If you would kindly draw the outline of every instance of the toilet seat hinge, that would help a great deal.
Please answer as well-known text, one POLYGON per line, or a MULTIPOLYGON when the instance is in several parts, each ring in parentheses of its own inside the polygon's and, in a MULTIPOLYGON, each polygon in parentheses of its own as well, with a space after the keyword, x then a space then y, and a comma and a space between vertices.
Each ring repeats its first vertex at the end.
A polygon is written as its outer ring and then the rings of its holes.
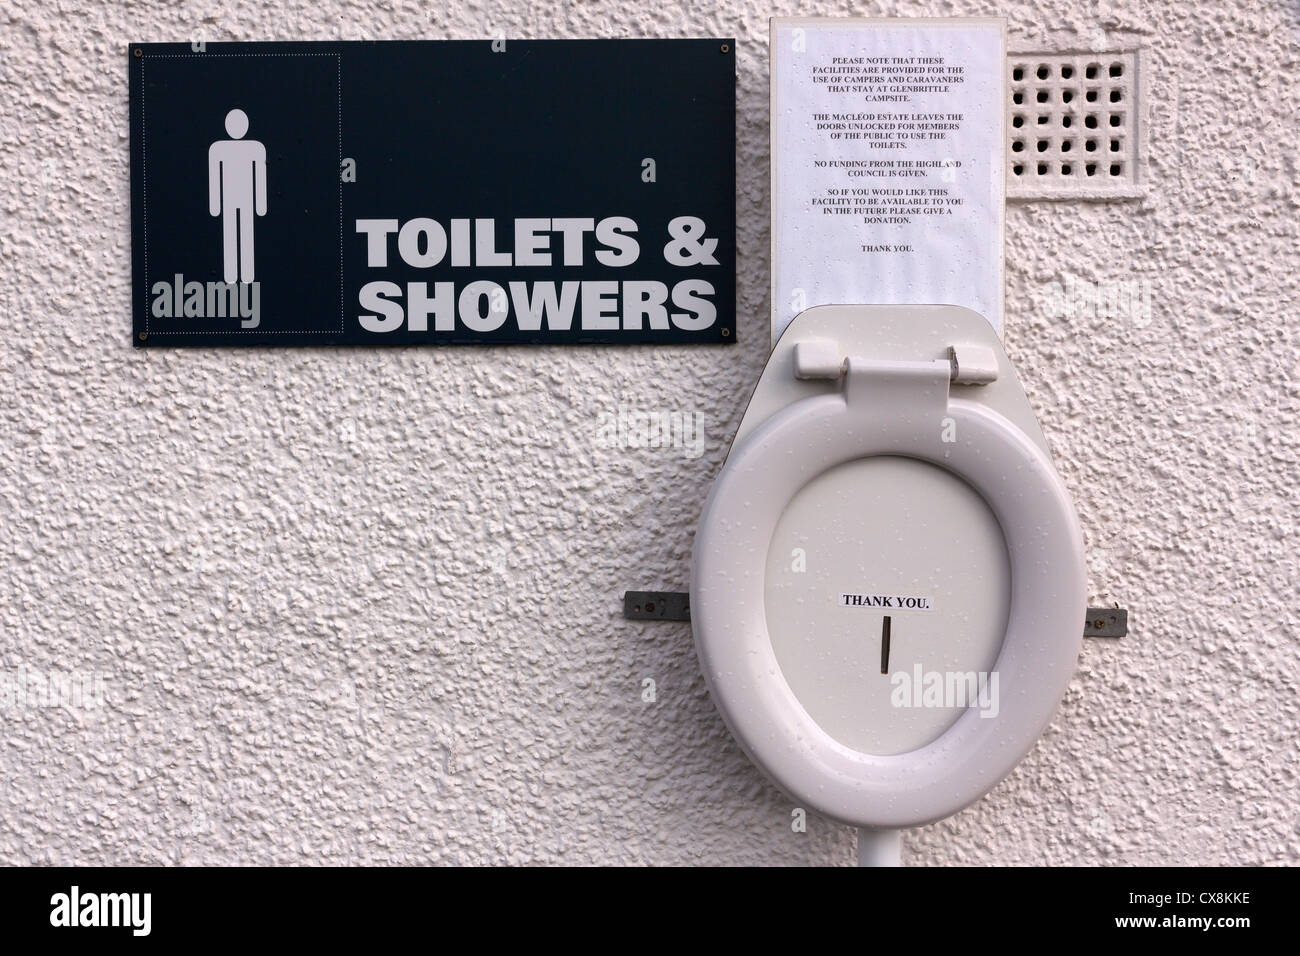
POLYGON ((951 380, 951 364, 946 360, 902 361, 849 357, 845 362, 847 370, 844 387, 845 400, 851 404, 873 409, 876 414, 913 418, 925 408, 936 414, 946 414, 951 380))
MULTIPOLYGON (((793 351, 794 373, 796 378, 802 380, 837 380, 846 374, 848 359, 841 354, 838 343, 830 339, 810 339, 796 343, 793 351)), ((948 348, 949 382, 960 385, 985 385, 997 380, 999 373, 998 357, 992 349, 976 345, 955 345, 948 348)), ((884 363, 889 368, 895 367, 897 363, 884 363)))

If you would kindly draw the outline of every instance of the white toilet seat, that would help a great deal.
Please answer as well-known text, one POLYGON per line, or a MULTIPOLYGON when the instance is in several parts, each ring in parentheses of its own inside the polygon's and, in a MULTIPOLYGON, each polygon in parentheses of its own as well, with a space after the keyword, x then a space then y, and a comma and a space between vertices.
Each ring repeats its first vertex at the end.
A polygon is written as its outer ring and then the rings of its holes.
POLYGON ((1031 748, 1049 722, 1074 670, 1086 601, 1081 535, 1070 496, 1043 449, 1010 419, 976 401, 949 397, 950 364, 944 361, 849 360, 842 391, 796 400, 739 438, 706 503, 695 543, 691 587, 692 623, 705 676, 721 714, 748 754, 778 785, 804 805, 858 827, 906 827, 934 821, 960 810, 994 786, 1031 748), (995 665, 1004 691, 999 714, 990 721, 967 709, 945 733, 921 749, 889 756, 861 753, 838 742, 811 718, 784 678, 767 631, 764 586, 769 543, 784 510, 804 486, 828 470, 857 459, 883 455, 914 458, 948 470, 980 493, 1001 526, 1011 565, 1011 601, 1006 634, 995 665))

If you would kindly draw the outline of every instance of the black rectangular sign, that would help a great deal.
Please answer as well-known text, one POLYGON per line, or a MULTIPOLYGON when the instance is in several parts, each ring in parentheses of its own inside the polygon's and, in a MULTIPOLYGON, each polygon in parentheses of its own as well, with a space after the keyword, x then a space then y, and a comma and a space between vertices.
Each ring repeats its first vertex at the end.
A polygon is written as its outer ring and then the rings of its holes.
POLYGON ((130 69, 134 343, 138 346, 658 343, 728 343, 735 337, 735 64, 733 39, 684 40, 420 41, 313 43, 134 44, 127 49, 130 69))

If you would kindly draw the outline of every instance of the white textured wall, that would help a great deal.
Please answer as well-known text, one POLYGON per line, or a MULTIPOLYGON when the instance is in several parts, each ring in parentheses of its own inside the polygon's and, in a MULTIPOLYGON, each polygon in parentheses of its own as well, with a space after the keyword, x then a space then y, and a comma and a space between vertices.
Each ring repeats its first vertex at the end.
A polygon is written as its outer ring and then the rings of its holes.
POLYGON ((1297 310, 1300 267, 1297 72, 1300 6, 1256 3, 778 4, 483 2, 453 9, 413 2, 238 3, 7 3, 0 15, 1 256, 0 670, 102 674, 107 701, 99 712, 21 705, 0 712, 0 863, 464 862, 849 863, 855 835, 813 815, 805 835, 790 832, 790 805, 738 752, 706 695, 687 625, 633 625, 620 620, 623 588, 684 585, 696 515, 762 364, 767 343, 768 233, 766 18, 771 13, 1007 13, 1013 43, 1144 45, 1151 51, 1151 197, 1144 205, 1021 204, 1008 210, 1007 343, 1083 517, 1091 564, 1090 600, 1129 606, 1135 631, 1123 642, 1090 641, 1054 726, 1016 772, 973 808, 906 839, 910 862, 1248 863, 1300 861, 1297 767, 1297 310), (126 43, 135 40, 477 38, 501 32, 517 37, 735 35, 739 45, 739 347, 724 348, 133 351, 130 344, 126 43), (599 447, 599 415, 620 405, 704 411, 708 438, 704 457, 599 447), (1051 282, 1065 276, 1151 282, 1151 322, 1044 315, 1051 282), (642 678, 657 680, 657 703, 641 702, 642 678))

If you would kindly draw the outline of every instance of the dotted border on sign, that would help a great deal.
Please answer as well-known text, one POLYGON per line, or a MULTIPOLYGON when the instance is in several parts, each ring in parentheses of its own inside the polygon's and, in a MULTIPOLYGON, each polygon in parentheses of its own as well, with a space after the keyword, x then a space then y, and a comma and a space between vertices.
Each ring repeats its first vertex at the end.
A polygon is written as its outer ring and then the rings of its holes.
POLYGON ((342 159, 342 101, 341 52, 262 53, 145 53, 140 56, 140 111, 142 190, 142 222, 144 275, 145 335, 195 335, 220 336, 236 334, 257 335, 341 335, 345 330, 343 264, 343 233, 341 165, 342 159), (209 330, 168 330, 155 332, 150 330, 148 247, 148 221, 147 164, 145 106, 145 59, 203 58, 315 57, 333 56, 336 61, 337 93, 337 120, 338 230, 339 268, 339 326, 337 330, 272 330, 240 329, 215 331, 209 330))

